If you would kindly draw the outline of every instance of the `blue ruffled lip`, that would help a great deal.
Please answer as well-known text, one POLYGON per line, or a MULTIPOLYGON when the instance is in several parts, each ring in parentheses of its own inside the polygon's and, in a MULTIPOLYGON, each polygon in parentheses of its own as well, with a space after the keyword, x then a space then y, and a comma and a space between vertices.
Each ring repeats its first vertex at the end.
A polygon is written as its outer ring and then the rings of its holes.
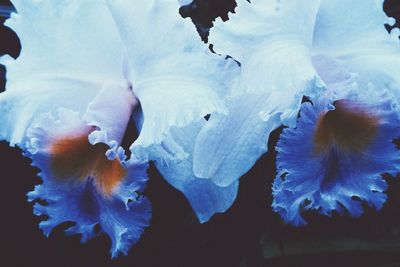
POLYGON ((400 124, 396 102, 388 92, 380 93, 376 92, 367 98, 358 94, 351 95, 346 99, 327 99, 322 96, 312 103, 304 103, 301 109, 297 127, 284 129, 277 146, 277 165, 278 173, 273 185, 274 200, 272 206, 275 211, 280 213, 285 222, 295 225, 302 225, 307 223, 301 216, 302 211, 315 210, 322 214, 330 216, 335 211, 342 214, 345 210, 352 216, 359 216, 363 213, 362 201, 378 210, 381 209, 387 198, 385 192, 387 186, 385 180, 381 177, 383 173, 395 174, 399 171, 400 155, 393 141, 400 136, 400 124))

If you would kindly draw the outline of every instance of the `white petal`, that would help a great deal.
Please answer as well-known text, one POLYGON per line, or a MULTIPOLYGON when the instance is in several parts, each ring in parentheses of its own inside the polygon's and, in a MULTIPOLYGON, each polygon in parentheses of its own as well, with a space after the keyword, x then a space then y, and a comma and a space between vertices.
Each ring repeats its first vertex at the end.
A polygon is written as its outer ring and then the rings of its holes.
POLYGON ((270 132, 275 129, 280 125, 280 118, 276 115, 263 121, 260 115, 260 111, 264 105, 268 104, 268 97, 253 94, 249 94, 237 99, 229 106, 230 114, 228 115, 212 114, 205 127, 201 131, 196 141, 194 153, 194 173, 199 177, 212 179, 215 184, 222 186, 226 186, 231 184, 236 181, 251 168, 259 157, 267 151, 267 145, 270 132))
POLYGON ((22 79, 12 85, 12 89, 6 91, 0 94, 0 112, 1 116, 0 133, 0 138, 9 141, 12 145, 17 144, 24 145, 26 137, 26 131, 33 119, 43 113, 51 112, 61 107, 76 111, 81 114, 85 113, 88 103, 93 100, 102 85, 91 81, 76 80, 68 78, 60 78, 54 77, 55 79, 38 80, 32 81, 22 79))
POLYGON ((100 0, 87 2, 74 0, 68 1, 64 0, 58 1, 13 1, 18 12, 6 22, 17 34, 21 40, 22 48, 20 56, 15 60, 7 56, 2 58, 2 62, 7 66, 7 77, 6 92, 0 94, 0 109, 1 115, 0 138, 8 140, 12 144, 23 144, 26 130, 32 119, 42 113, 51 112, 58 108, 62 107, 76 111, 81 114, 85 112, 88 105, 102 88, 105 83, 119 83, 123 81, 122 66, 122 45, 106 5, 100 0))
POLYGON ((155 161, 156 166, 166 180, 173 186, 183 193, 191 205, 200 222, 206 222, 216 213, 225 212, 233 203, 236 198, 238 190, 238 182, 234 183, 227 187, 221 187, 215 184, 210 180, 200 179, 193 174, 193 165, 192 156, 195 139, 204 123, 194 123, 182 128, 173 128, 169 137, 156 151, 155 149, 152 157, 155 161), (174 147, 175 143, 182 147, 185 151, 189 151, 188 157, 181 160, 168 159, 163 155, 174 147))
POLYGON ((192 0, 178 0, 179 4, 182 6, 188 5, 192 3, 194 1, 192 0))
POLYGON ((138 97, 143 110, 144 122, 142 130, 132 149, 135 150, 155 144, 160 144, 167 135, 171 126, 184 126, 194 121, 202 120, 205 115, 214 112, 224 112, 224 106, 218 95, 218 91, 224 87, 218 74, 222 71, 237 70, 236 66, 211 53, 201 41, 191 21, 182 19, 178 13, 179 3, 172 1, 161 0, 143 1, 132 4, 126 1, 116 0, 108 0, 109 6, 127 49, 127 59, 128 77, 133 84, 134 92, 138 97))
POLYGON ((312 63, 310 51, 315 20, 319 5, 319 1, 311 1, 307 0, 295 1, 286 0, 277 2, 272 1, 256 1, 251 4, 245 1, 238 1, 237 14, 232 15, 229 21, 216 23, 210 34, 210 42, 214 44, 214 48, 218 53, 227 54, 238 60, 241 64, 240 85, 232 89, 240 94, 245 92, 271 95, 275 102, 269 101, 270 105, 266 105, 259 111, 269 115, 281 113, 282 123, 293 126, 300 102, 303 95, 311 95, 315 93, 311 90, 310 85, 317 76, 312 63))
POLYGON ((98 79, 109 80, 122 78, 122 45, 106 5, 102 0, 89 1, 69 0, 26 1, 17 0, 13 1, 18 13, 13 13, 11 17, 5 24, 14 30, 20 39, 22 47, 21 53, 16 61, 5 60, 7 71, 7 90, 13 81, 30 78, 35 79, 39 75, 63 75, 86 78, 94 76, 98 79))
POLYGON ((315 20, 320 2, 307 0, 295 1, 284 0, 280 1, 270 1, 255 1, 251 3, 244 1, 238 1, 236 12, 227 22, 217 22, 210 34, 210 42, 214 44, 214 48, 218 53, 227 54, 235 58, 241 63, 240 84, 232 89, 233 98, 229 101, 229 116, 212 114, 210 120, 201 132, 196 142, 194 157, 194 173, 200 177, 211 178, 218 185, 229 185, 249 170, 258 158, 267 151, 267 143, 270 132, 282 124, 294 127, 303 95, 312 96, 317 95, 323 89, 321 81, 313 66, 310 55, 315 20))
POLYGON ((214 44, 214 49, 219 53, 228 54, 243 63, 260 47, 267 43, 279 41, 299 44, 309 47, 311 46, 313 32, 316 13, 318 9, 319 0, 296 0, 298 1, 284 0, 279 1, 271 0, 256 0, 251 3, 244 1, 237 1, 237 6, 234 13, 227 22, 217 21, 211 30, 209 39, 210 43, 214 44))
POLYGON ((400 55, 399 36, 398 29, 393 30, 390 36, 383 25, 390 22, 390 18, 383 12, 383 0, 356 0, 352 1, 340 0, 323 0, 317 16, 313 46, 313 53, 325 53, 342 61, 349 71, 367 77, 377 85, 379 84, 382 88, 393 80, 400 84, 400 55))

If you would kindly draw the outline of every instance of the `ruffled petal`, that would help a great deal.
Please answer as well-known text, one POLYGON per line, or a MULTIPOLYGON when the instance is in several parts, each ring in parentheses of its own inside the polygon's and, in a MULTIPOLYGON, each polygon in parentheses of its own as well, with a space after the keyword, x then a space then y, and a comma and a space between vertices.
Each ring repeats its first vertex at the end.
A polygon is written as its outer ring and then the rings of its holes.
POLYGON ((382 87, 393 81, 400 84, 400 61, 399 31, 396 27, 389 36, 384 24, 394 24, 394 19, 387 17, 383 10, 383 0, 357 0, 353 1, 339 0, 322 0, 318 13, 315 28, 313 46, 313 54, 327 54, 338 59, 347 67, 349 71, 368 77, 373 81, 375 85, 382 87))
POLYGON ((274 198, 272 206, 275 211, 280 213, 285 222, 295 225, 301 225, 306 223, 301 214, 301 210, 316 210, 320 213, 329 216, 334 211, 341 213, 346 209, 351 216, 359 216, 363 213, 362 200, 379 211, 387 197, 384 192, 387 186, 381 175, 385 173, 396 174, 399 170, 400 155, 393 141, 400 136, 400 124, 397 103, 389 93, 381 93, 371 89, 364 93, 353 93, 344 98, 322 96, 318 99, 313 100, 314 104, 304 103, 302 107, 299 120, 295 129, 285 128, 277 145, 277 169, 278 173, 273 185, 273 192, 274 198))
POLYGON ((132 149, 134 154, 141 155, 141 147, 145 147, 155 144, 160 144, 167 135, 170 127, 175 126, 181 127, 189 124, 194 121, 201 121, 205 115, 214 112, 225 112, 223 103, 218 95, 220 89, 226 87, 217 73, 235 71, 239 67, 211 53, 202 43, 191 21, 182 19, 178 12, 178 2, 161 0, 143 1, 133 5, 125 1, 117 0, 108 0, 109 6, 127 49, 127 78, 132 82, 135 95, 137 95, 143 110, 144 122, 142 130, 132 149))
POLYGON ((44 114, 34 121, 28 131, 29 142, 27 156, 32 158, 32 164, 41 170, 40 175, 43 181, 41 185, 36 186, 34 191, 28 194, 29 201, 40 199, 47 201, 45 205, 35 203, 34 210, 35 215, 48 215, 49 219, 40 223, 40 227, 47 236, 51 233, 52 229, 61 223, 71 221, 76 224, 65 231, 69 234, 82 234, 81 242, 85 242, 96 235, 95 226, 99 225, 103 231, 111 238, 112 246, 110 253, 114 257, 121 253, 127 254, 130 247, 138 241, 145 228, 149 225, 151 214, 150 202, 144 197, 140 195, 147 180, 147 163, 132 159, 125 163, 125 155, 121 152, 112 160, 108 160, 105 154, 109 147, 103 143, 90 144, 87 135, 94 129, 82 119, 79 113, 64 109, 60 109, 56 115, 44 114))
POLYGON ((200 179, 193 174, 193 169, 192 152, 194 148, 195 139, 204 123, 193 123, 183 128, 172 128, 170 136, 164 140, 162 144, 153 150, 151 154, 157 168, 165 179, 173 186, 184 194, 201 223, 207 222, 214 214, 225 212, 233 203, 236 198, 238 191, 238 181, 226 187, 221 187, 215 184, 210 180, 200 179), (174 157, 168 157, 169 151, 174 149, 178 144, 185 151, 190 152, 186 158, 178 160, 174 157))

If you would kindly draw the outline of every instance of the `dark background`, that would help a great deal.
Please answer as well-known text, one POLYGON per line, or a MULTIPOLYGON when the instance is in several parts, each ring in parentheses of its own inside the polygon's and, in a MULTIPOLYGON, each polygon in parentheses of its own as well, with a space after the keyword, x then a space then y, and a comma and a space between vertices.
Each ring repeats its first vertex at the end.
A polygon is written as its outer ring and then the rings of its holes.
MULTIPOLYGON (((274 157, 274 148, 281 129, 277 129, 272 135, 269 142, 270 152, 261 158, 253 168, 241 180, 239 195, 234 205, 224 214, 215 215, 207 224, 199 224, 182 194, 166 183, 152 165, 149 171, 150 181, 145 193, 152 200, 153 214, 151 225, 146 231, 139 243, 134 246, 128 256, 122 256, 115 260, 111 260, 109 254, 110 240, 104 235, 94 239, 83 245, 79 243, 79 236, 66 237, 61 231, 70 224, 59 225, 48 238, 44 237, 37 226, 41 218, 32 215, 32 205, 26 201, 26 193, 41 181, 36 175, 38 170, 30 166, 30 160, 22 156, 20 149, 8 147, 7 142, 0 142, 0 215, 0 267, 20 267, 41 266, 45 267, 114 266, 294 266, 349 266, 353 267, 384 266, 389 267, 400 266, 400 177, 385 177, 390 185, 388 193, 389 200, 380 213, 376 212, 366 207, 366 214, 360 218, 354 219, 344 216, 334 215, 332 219, 309 213, 305 215, 310 222, 308 226, 300 228, 294 228, 284 225, 276 214, 271 211, 271 184, 275 174, 274 157)), ((188 7, 180 9, 182 16, 192 18, 205 41, 208 28, 212 26, 212 20, 219 16, 227 20, 228 11, 233 11, 236 3, 232 0, 198 0, 188 7)), ((14 57, 18 56, 20 49, 18 37, 9 29, 2 26, 0 30, 0 55, 9 54, 14 57)), ((400 3, 395 0, 385 2, 385 10, 391 16, 400 18, 400 3)), ((0 0, 0 21, 4 21, 8 15, 7 7, 12 8, 9 2, 0 0)), ((1 65, 0 74, 0 90, 4 90, 5 78, 5 70, 1 65)))

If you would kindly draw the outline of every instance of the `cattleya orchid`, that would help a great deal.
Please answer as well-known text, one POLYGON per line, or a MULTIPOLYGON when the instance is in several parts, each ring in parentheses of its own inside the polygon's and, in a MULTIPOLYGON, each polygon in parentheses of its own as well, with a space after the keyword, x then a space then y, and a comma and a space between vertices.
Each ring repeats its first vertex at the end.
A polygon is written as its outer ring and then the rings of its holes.
POLYGON ((106 5, 100 1, 93 1, 89 3, 85 1, 13 1, 18 13, 13 15, 6 23, 20 36, 22 51, 17 60, 6 57, 1 60, 7 66, 7 82, 6 91, 0 95, 1 121, 1 138, 21 147, 26 155, 32 159, 32 164, 40 169, 40 175, 44 182, 27 195, 29 200, 42 199, 46 204, 34 203, 34 213, 38 215, 47 215, 49 219, 39 224, 45 235, 49 235, 52 229, 59 224, 66 221, 71 221, 76 224, 65 231, 69 234, 81 234, 83 243, 97 234, 95 226, 100 225, 102 231, 109 235, 112 241, 111 256, 127 252, 131 245, 139 239, 144 229, 150 223, 151 209, 149 201, 141 195, 147 180, 147 163, 133 157, 128 161, 120 144, 133 109, 138 106, 138 102, 129 85, 122 75, 122 60, 123 47, 106 5))
POLYGON ((301 213, 306 210, 314 210, 325 215, 347 211, 353 216, 361 216, 363 202, 379 210, 386 201, 384 173, 395 175, 399 172, 400 154, 393 141, 400 137, 399 93, 400 83, 398 31, 387 34, 383 24, 393 22, 382 11, 383 0, 291 0, 238 1, 237 12, 225 23, 217 22, 209 38, 215 51, 229 57, 214 54, 202 43, 191 22, 179 16, 178 6, 190 4, 191 0, 152 0, 131 2, 127 0, 12 0, 17 10, 6 23, 21 39, 22 51, 17 59, 5 56, 0 59, 7 69, 7 90, 0 94, 0 139, 20 147, 38 169, 43 182, 28 194, 28 200, 34 203, 34 214, 49 216, 39 226, 47 237, 57 225, 67 221, 76 223, 65 230, 67 234, 80 234, 82 243, 99 234, 99 229, 111 238, 111 257, 127 252, 140 238, 151 219, 151 204, 143 194, 147 181, 148 161, 152 160, 168 182, 183 193, 190 203, 200 222, 207 222, 215 213, 227 211, 236 198, 239 179, 267 149, 268 135, 281 125, 285 126, 277 146, 277 175, 273 184, 273 208, 288 224, 301 225, 307 223, 301 213), (121 144, 129 123, 134 123, 140 134, 129 148, 130 158, 121 144))
POLYGON ((100 225, 102 231, 109 235, 112 241, 111 253, 113 257, 121 252, 126 254, 132 244, 136 243, 151 219, 150 202, 142 195, 147 179, 147 161, 153 158, 168 181, 184 193, 202 222, 208 220, 214 213, 225 211, 234 201, 237 191, 237 183, 227 188, 218 187, 210 181, 197 179, 193 174, 190 154, 194 145, 186 144, 186 138, 172 132, 187 125, 185 132, 192 140, 204 122, 204 115, 217 111, 224 112, 224 106, 220 98, 225 89, 215 72, 237 70, 236 64, 213 55, 200 43, 193 26, 178 15, 178 2, 160 0, 140 2, 133 5, 127 1, 16 1, 12 2, 18 11, 6 22, 20 37, 22 51, 17 60, 4 56, 1 63, 7 67, 7 82, 6 91, 0 94, 1 123, 0 138, 22 148, 26 156, 31 157, 33 165, 39 168, 43 182, 27 195, 29 200, 43 199, 47 204, 34 203, 34 213, 38 215, 48 215, 49 219, 40 223, 40 227, 47 236, 56 225, 66 221, 72 221, 76 224, 65 231, 69 234, 81 234, 83 243, 97 234, 95 226, 100 225), (132 156, 128 160, 120 144, 133 114, 140 131, 139 136, 131 146, 132 156), (169 168, 169 164, 181 161, 182 170, 178 168, 169 168))
POLYGON ((214 180, 219 185, 228 185, 244 174, 267 149, 267 140, 270 132, 282 124, 288 127, 283 133, 278 146, 278 175, 274 184, 274 210, 280 212, 285 221, 295 224, 305 224, 299 213, 301 209, 315 209, 324 214, 343 210, 342 206, 355 216, 360 215, 362 211, 359 199, 364 200, 377 209, 381 208, 386 198, 383 192, 387 185, 379 175, 386 172, 395 174, 398 169, 398 154, 392 141, 400 136, 396 100, 387 95, 394 94, 397 98, 400 85, 400 65, 398 31, 394 30, 389 35, 383 24, 394 22, 384 14, 382 0, 363 0, 347 1, 343 0, 255 1, 250 2, 238 0, 236 12, 226 23, 218 22, 211 31, 209 39, 217 53, 228 54, 241 63, 240 84, 232 94, 228 115, 213 113, 208 123, 201 131, 196 141, 194 153, 194 173, 198 176, 214 180), (305 95, 312 103, 301 104, 305 95), (296 126, 298 114, 302 106, 302 112, 296 126), (392 91, 381 95, 385 90, 392 91), (214 179, 224 177, 221 181, 214 179))

